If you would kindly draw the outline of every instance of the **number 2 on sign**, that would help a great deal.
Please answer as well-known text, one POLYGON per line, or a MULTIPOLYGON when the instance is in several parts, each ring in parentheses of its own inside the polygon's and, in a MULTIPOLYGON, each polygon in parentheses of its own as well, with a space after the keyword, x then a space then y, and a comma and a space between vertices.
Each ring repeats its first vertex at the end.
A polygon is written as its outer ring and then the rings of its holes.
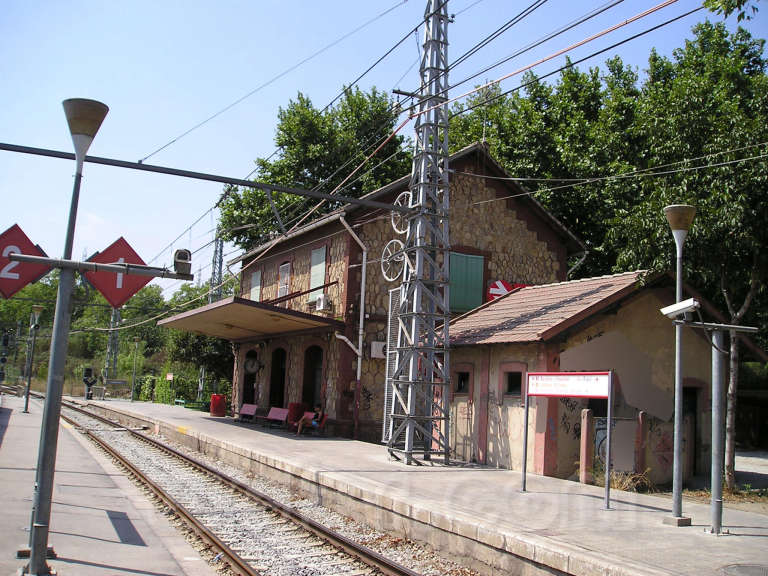
MULTIPOLYGON (((18 266, 19 262, 15 261, 11 261, 4 266, 0 272, 0 278, 5 279, 18 280, 20 275, 16 272, 10 272, 14 268, 18 266)), ((21 253, 21 250, 17 246, 9 245, 3 249, 2 255, 5 259, 12 253, 21 253)))

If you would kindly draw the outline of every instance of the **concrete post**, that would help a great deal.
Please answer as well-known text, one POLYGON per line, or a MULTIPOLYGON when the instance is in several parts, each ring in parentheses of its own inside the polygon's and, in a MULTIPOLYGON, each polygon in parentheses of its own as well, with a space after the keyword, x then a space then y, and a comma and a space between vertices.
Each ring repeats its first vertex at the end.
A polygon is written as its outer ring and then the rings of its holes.
POLYGON ((592 484, 594 483, 593 471, 594 453, 594 424, 593 413, 591 409, 582 409, 581 414, 580 448, 579 475, 579 483, 592 484))

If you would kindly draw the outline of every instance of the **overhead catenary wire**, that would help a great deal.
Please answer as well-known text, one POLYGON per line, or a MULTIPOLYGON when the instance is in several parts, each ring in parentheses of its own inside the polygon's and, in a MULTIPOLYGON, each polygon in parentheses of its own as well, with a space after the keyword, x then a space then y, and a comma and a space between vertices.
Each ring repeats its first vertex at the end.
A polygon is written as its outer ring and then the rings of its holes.
POLYGON ((344 40, 365 28, 374 22, 382 18, 397 8, 405 4, 408 0, 400 0, 399 2, 328 44, 255 88, 243 96, 201 121, 144 157, 137 162, 141 163, 145 161, 178 141, 186 136, 244 101, 271 84, 335 46, 344 40))
MULTIPOLYGON (((666 176, 679 173, 709 169, 721 167, 749 161, 758 160, 768 157, 768 152, 757 155, 710 164, 695 166, 685 167, 672 170, 664 170, 656 172, 646 172, 647 169, 639 170, 632 173, 612 175, 590 179, 580 182, 519 193, 502 197, 473 202, 472 205, 481 205, 514 198, 551 192, 602 181, 632 178, 666 176)), ((698 159, 730 153, 732 151, 728 151, 700 157, 698 159)), ((674 163, 679 164, 689 162, 694 160, 684 160, 674 163)), ((483 178, 483 175, 478 175, 466 174, 468 175, 483 178)), ((763 143, 759 145, 764 145, 767 143, 763 143)))
POLYGON ((574 61, 571 61, 560 67, 543 75, 539 76, 533 81, 527 82, 509 90, 490 96, 483 100, 474 103, 452 114, 451 117, 468 112, 478 107, 487 105, 494 101, 519 90, 540 80, 544 79, 569 68, 574 67, 584 62, 620 46, 686 17, 705 8, 702 5, 640 32, 632 35, 622 40, 574 61))
MULTIPOLYGON (((446 106, 503 81, 527 71, 541 64, 565 54, 573 50, 652 14, 678 1, 676 0, 667 0, 642 12, 568 46, 524 66, 455 97, 446 100, 436 105, 417 112, 413 112, 390 133, 377 148, 362 161, 330 194, 334 194, 376 154, 385 144, 399 133, 410 121, 439 107, 446 106)), ((324 200, 317 203, 305 216, 300 222, 304 220, 321 206, 324 200)))
MULTIPOLYGON (((620 23, 612 27, 572 45, 534 63, 503 76, 495 80, 450 100, 442 105, 464 98, 488 86, 502 82, 502 81, 531 68, 539 64, 563 54, 579 46, 581 46, 597 38, 650 14, 675 2, 677 0, 668 0, 646 11, 620 23)), ((337 191, 365 164, 370 161, 375 152, 400 131, 411 120, 419 115, 419 113, 413 113, 384 140, 373 154, 368 155, 361 165, 360 165, 348 175, 342 183, 337 186, 333 193, 337 191)))
POLYGON ((510 55, 486 67, 481 70, 466 77, 461 80, 450 85, 447 90, 454 89, 487 72, 557 37, 571 30, 610 9, 623 2, 625 0, 613 0, 578 18, 531 43, 516 51, 510 55))

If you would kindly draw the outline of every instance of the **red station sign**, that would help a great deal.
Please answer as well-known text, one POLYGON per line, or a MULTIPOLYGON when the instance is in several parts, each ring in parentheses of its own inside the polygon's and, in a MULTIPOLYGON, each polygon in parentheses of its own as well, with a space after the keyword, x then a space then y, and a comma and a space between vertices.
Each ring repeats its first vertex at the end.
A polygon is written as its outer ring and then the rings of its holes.
POLYGON ((50 270, 49 266, 34 263, 11 261, 9 255, 13 253, 46 257, 44 252, 39 246, 34 245, 18 225, 14 224, 0 235, 0 293, 5 299, 9 298, 28 284, 41 278, 50 270))
MULTIPOLYGON (((150 276, 142 276, 103 271, 105 272, 85 272, 84 275, 91 285, 97 289, 114 308, 119 308, 152 279, 150 276)), ((87 261, 106 264, 118 263, 139 264, 144 266, 144 262, 122 236, 103 251, 96 254, 87 261)))

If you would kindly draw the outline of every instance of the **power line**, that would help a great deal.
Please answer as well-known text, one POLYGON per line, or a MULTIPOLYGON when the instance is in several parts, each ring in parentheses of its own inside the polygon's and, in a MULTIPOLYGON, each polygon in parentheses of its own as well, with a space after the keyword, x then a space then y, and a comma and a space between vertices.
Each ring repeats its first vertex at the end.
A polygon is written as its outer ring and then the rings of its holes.
POLYGON ((238 99, 192 127, 138 161, 140 164, 176 142, 190 133, 229 110, 258 92, 316 57, 376 21, 383 17, 397 8, 405 4, 408 0, 401 0, 401 1, 374 17, 322 48, 257 87, 238 99))
MULTIPOLYGON (((588 179, 581 182, 520 193, 503 197, 474 202, 473 205, 487 204, 498 201, 525 196, 531 196, 537 194, 551 192, 597 182, 632 178, 665 176, 680 173, 721 167, 768 157, 768 152, 744 158, 725 161, 716 163, 655 172, 647 172, 647 170, 655 170, 657 167, 635 171, 630 173, 613 175, 588 179)), ((699 157, 698 159, 716 156, 728 153, 733 151, 727 151, 699 157)), ((683 160, 672 164, 679 164, 697 160, 683 160)), ((763 143, 749 147, 764 145, 768 143, 763 143)), ((482 175, 470 175, 482 178, 482 175)))
POLYGON ((619 4, 625 0, 615 0, 605 4, 560 28, 525 46, 512 54, 453 84, 449 88, 449 90, 457 87, 521 55, 564 33, 569 31, 619 4))
POLYGON ((481 106, 484 106, 494 101, 528 86, 542 79, 544 79, 569 68, 573 67, 622 45, 668 25, 703 9, 703 5, 656 25, 588 55, 577 60, 568 63, 544 75, 540 76, 533 80, 522 84, 514 88, 489 97, 484 100, 475 103, 451 115, 451 117, 465 113, 481 106))

